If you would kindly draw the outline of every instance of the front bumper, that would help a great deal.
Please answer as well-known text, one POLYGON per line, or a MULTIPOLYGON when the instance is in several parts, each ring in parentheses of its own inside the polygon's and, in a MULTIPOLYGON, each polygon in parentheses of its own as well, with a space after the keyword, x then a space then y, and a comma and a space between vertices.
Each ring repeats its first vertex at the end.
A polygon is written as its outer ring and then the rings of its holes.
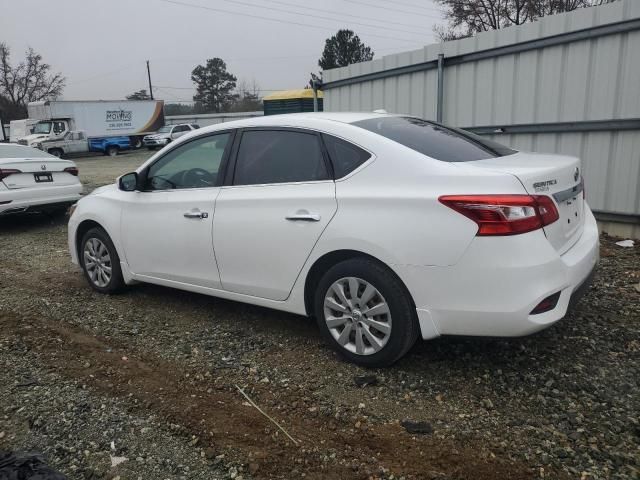
POLYGON ((442 335, 497 336, 521 336, 533 333, 551 325, 565 316, 573 297, 574 302, 582 288, 586 286, 599 260, 599 236, 596 222, 590 210, 586 207, 584 229, 579 241, 561 256, 552 247, 541 230, 510 237, 476 237, 457 265, 446 267, 395 266, 396 271, 407 285, 416 305, 423 338, 431 338, 442 335), (530 315, 531 311, 544 299, 559 291, 560 296, 555 308, 545 313, 530 315))
POLYGON ((143 141, 144 146, 148 147, 151 146, 165 146, 169 141, 169 139, 165 138, 157 139, 151 138, 144 138, 143 141))

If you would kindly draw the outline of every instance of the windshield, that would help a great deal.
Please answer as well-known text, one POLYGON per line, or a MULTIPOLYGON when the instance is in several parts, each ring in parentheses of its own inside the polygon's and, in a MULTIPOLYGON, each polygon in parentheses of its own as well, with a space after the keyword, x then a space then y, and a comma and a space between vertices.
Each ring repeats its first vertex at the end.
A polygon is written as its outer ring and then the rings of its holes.
POLYGON ((35 134, 49 134, 51 130, 52 123, 50 122, 40 122, 35 125, 35 128, 33 132, 35 134))
POLYGON ((159 133, 167 133, 171 131, 171 126, 163 126, 156 132, 159 133))
POLYGON ((450 162, 462 162, 486 159, 514 154, 516 151, 498 143, 463 130, 444 126, 437 123, 411 117, 380 117, 355 122, 352 124, 378 134, 435 159, 450 162))

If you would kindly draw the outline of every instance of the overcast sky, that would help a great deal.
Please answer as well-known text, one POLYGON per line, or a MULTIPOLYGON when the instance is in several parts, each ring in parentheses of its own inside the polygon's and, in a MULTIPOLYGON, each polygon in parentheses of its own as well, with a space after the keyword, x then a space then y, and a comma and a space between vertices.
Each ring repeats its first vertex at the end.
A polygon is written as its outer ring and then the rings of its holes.
POLYGON ((433 25, 443 22, 439 8, 430 0, 328 0, 313 2, 298 0, 104 0, 0 0, 0 41, 10 45, 14 64, 23 58, 25 49, 31 45, 56 70, 67 77, 64 99, 116 99, 147 86, 145 60, 150 59, 154 93, 167 101, 190 100, 193 94, 190 72, 197 65, 212 57, 219 57, 226 61, 228 70, 241 80, 256 81, 265 95, 270 90, 301 88, 308 82, 309 72, 319 70, 317 63, 327 38, 341 28, 353 29, 366 44, 373 48, 376 58, 393 53, 415 49, 434 42, 433 25))

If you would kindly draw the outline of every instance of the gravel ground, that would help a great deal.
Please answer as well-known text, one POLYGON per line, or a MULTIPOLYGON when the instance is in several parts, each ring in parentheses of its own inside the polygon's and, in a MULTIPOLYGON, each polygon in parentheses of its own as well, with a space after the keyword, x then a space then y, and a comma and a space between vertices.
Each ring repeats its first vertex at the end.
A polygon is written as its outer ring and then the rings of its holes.
MULTIPOLYGON (((366 370, 343 362, 323 344, 313 322, 302 317, 156 286, 139 285, 118 296, 102 296, 92 291, 67 256, 65 218, 36 216, 0 218, 0 450, 41 452, 49 464, 73 479, 343 478, 468 479, 513 478, 640 479, 640 286, 640 247, 620 248, 607 236, 602 237, 601 266, 590 291, 564 320, 537 335, 519 339, 480 339, 446 338, 420 343, 392 369, 366 370), (239 388, 284 428, 292 440, 246 401, 239 388), (422 422, 422 433, 409 433, 402 423, 406 421, 422 422)), ((97 157, 76 160, 88 191, 134 168, 149 156, 144 150, 115 158, 97 157)))

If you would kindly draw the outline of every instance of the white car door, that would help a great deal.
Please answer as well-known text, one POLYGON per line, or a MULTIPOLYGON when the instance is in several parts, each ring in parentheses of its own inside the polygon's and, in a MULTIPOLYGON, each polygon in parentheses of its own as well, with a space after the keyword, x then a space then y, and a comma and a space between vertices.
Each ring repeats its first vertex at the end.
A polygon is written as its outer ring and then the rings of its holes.
POLYGON ((176 139, 180 137, 189 131, 189 127, 182 125, 174 126, 171 136, 172 139, 176 139))
POLYGON ((71 153, 80 153, 86 151, 88 147, 84 132, 80 131, 70 132, 71 137, 71 141, 69 143, 67 152, 71 153))
POLYGON ((218 173, 231 147, 234 132, 230 131, 199 137, 171 149, 140 174, 145 187, 144 191, 126 192, 122 211, 121 232, 127 262, 133 273, 147 277, 213 288, 220 288, 220 280, 212 243, 212 223, 215 200, 220 191, 218 173))
POLYGON ((223 187, 217 199, 214 220, 214 245, 223 288, 230 291, 275 300, 283 300, 287 298, 300 271, 318 239, 336 212, 335 184, 331 177, 327 159, 322 150, 319 135, 314 132, 290 129, 246 129, 241 134, 230 185, 223 187))

